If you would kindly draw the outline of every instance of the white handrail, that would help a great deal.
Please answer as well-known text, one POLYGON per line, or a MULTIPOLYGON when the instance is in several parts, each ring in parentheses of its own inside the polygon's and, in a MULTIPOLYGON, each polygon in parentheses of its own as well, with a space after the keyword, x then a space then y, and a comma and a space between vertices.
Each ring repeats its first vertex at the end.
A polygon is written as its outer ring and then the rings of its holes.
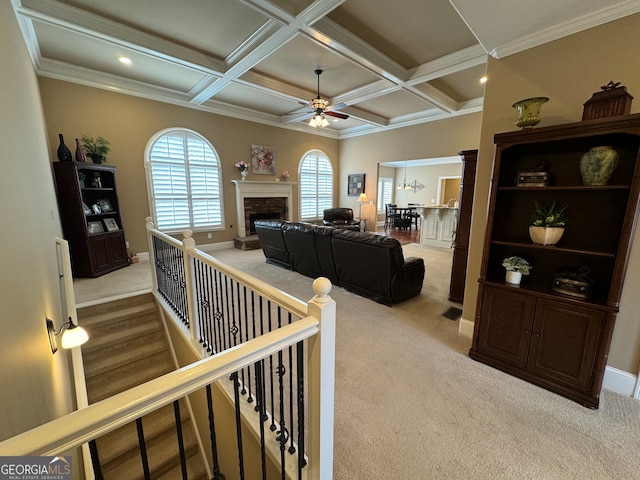
POLYGON ((315 318, 307 317, 220 353, 180 369, 52 421, 4 441, 0 442, 0 452, 7 456, 40 455, 49 456, 62 454, 82 444, 99 437, 142 416, 183 397, 235 372, 268 356, 317 334, 319 330, 319 321, 315 318))

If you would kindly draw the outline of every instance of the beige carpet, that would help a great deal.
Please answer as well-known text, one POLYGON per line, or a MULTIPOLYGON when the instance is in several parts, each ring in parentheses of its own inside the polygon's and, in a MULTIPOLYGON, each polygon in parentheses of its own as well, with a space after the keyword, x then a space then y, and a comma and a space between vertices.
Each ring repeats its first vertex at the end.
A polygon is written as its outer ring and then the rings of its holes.
MULTIPOLYGON (((603 392, 600 410, 592 411, 566 399, 469 359, 470 339, 457 334, 458 322, 440 316, 451 304, 447 299, 451 250, 409 244, 403 247, 406 256, 415 255, 425 258, 427 272, 421 296, 390 308, 334 287, 331 295, 336 300, 338 313, 336 361, 335 442, 334 479, 339 480, 422 479, 640 479, 640 402, 607 391, 603 392)), ((216 257, 304 300, 312 298, 311 279, 266 263, 261 250, 247 251, 230 249, 214 252, 216 257)))

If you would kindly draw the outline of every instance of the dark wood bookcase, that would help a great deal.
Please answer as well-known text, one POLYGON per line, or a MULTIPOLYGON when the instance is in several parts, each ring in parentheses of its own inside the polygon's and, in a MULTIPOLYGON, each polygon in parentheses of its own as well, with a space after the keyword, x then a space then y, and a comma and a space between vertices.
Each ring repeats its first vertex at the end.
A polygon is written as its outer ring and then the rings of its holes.
POLYGON ((640 114, 635 114, 499 134, 495 135, 495 154, 478 296, 473 342, 470 352, 472 358, 564 396, 591 408, 597 407, 632 241, 637 221, 640 193, 640 172, 638 166, 640 150, 640 114), (531 243, 528 229, 535 202, 549 204, 554 201, 559 205, 569 204, 567 212, 569 218, 564 235, 555 246, 544 246, 531 243), (581 156, 594 146, 613 146, 619 154, 619 163, 607 186, 583 186, 579 166, 581 156), (581 298, 556 292, 551 289, 555 273, 574 270, 588 266, 593 283, 589 298, 581 298), (526 258, 534 268, 518 287, 506 283, 502 259, 515 255, 526 258), (547 186, 531 187, 516 186, 516 173, 536 167, 543 160, 551 177, 547 186))
POLYGON ((115 166, 72 161, 53 163, 58 202, 64 235, 70 246, 73 277, 96 277, 129 265, 124 233, 117 192, 115 173, 115 166))

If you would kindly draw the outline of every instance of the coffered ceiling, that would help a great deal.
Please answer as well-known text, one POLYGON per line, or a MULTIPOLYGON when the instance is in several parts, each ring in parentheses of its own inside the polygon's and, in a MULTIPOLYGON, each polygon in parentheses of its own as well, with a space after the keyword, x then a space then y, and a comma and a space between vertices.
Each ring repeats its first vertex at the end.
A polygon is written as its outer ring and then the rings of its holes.
POLYGON ((479 80, 484 75, 487 54, 499 58, 640 11, 639 0, 307 0, 11 0, 38 75, 200 109, 271 125, 341 138, 481 111, 483 87, 479 80), (306 125, 313 113, 307 102, 318 94, 315 69, 322 69, 319 94, 333 105, 343 104, 340 112, 350 116, 319 130, 306 125), (127 65, 117 61, 123 55, 132 61, 127 65))

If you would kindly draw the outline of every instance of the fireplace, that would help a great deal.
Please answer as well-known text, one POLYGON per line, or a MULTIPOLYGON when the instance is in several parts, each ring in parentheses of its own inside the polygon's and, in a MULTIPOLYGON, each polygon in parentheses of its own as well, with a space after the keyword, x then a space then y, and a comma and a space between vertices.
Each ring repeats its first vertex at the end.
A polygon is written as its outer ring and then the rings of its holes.
POLYGON ((292 188, 295 183, 291 182, 257 181, 252 181, 232 180, 236 187, 237 226, 239 238, 244 238, 255 233, 252 229, 253 225, 250 219, 250 215, 265 214, 272 214, 275 215, 269 218, 279 218, 289 221, 292 209, 292 188))

